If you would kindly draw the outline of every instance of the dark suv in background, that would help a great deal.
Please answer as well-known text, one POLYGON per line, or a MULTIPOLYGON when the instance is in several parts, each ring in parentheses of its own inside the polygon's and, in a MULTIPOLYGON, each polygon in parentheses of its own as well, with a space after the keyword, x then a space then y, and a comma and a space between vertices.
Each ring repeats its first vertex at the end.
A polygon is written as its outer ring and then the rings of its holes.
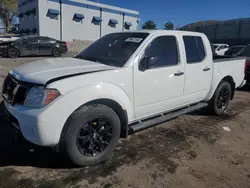
POLYGON ((16 58, 20 56, 39 56, 46 55, 59 56, 64 53, 68 51, 66 42, 60 41, 57 40, 52 38, 40 36, 26 36, 18 39, 14 41, 4 42, 0 43, 0 56, 4 56, 14 58, 16 58))

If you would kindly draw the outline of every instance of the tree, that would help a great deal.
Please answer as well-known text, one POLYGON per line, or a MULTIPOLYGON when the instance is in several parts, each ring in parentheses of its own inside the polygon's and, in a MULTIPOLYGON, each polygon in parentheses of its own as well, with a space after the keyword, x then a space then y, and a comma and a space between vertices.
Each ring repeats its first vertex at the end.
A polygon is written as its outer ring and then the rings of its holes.
POLYGON ((2 19, 2 21, 5 27, 6 27, 6 31, 8 32, 10 31, 11 23, 13 19, 17 12, 18 8, 18 0, 0 0, 0 19, 2 19))
POLYGON ((169 21, 170 22, 165 23, 164 28, 166 30, 173 30, 174 28, 174 24, 173 23, 169 21))
POLYGON ((152 30, 156 29, 156 25, 154 21, 150 20, 146 21, 142 27, 142 29, 145 29, 152 30))

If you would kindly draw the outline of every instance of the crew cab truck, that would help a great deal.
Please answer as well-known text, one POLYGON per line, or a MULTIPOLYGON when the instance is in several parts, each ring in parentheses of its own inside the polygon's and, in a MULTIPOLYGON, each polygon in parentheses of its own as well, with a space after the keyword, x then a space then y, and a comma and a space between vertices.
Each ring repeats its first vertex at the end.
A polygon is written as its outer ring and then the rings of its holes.
POLYGON ((235 88, 241 87, 245 84, 244 77, 246 67, 244 58, 228 58, 220 57, 213 59, 210 43, 206 36, 201 33, 178 31, 131 31, 109 34, 104 36, 71 58, 59 58, 43 60, 25 64, 10 71, 4 82, 3 95, 7 115, 11 125, 15 130, 19 131, 26 140, 40 146, 53 147, 58 146, 59 151, 65 153, 73 163, 84 166, 98 163, 108 158, 113 151, 120 137, 125 137, 129 134, 134 133, 171 119, 171 118, 203 108, 208 107, 212 113, 219 115, 223 114, 234 94, 235 88))

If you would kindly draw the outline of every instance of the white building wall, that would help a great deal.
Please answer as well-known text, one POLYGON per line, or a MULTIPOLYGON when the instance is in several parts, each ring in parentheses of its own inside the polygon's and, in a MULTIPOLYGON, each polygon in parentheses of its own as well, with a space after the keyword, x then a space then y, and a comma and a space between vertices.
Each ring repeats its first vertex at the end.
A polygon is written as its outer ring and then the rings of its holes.
MULTIPOLYGON (((104 35, 114 32, 125 31, 124 24, 127 21, 133 23, 129 30, 136 30, 138 26, 136 15, 140 14, 136 11, 130 10, 98 3, 84 0, 62 0, 62 18, 60 18, 60 13, 57 17, 57 19, 51 18, 47 15, 49 9, 54 9, 60 11, 60 7, 59 0, 33 0, 33 1, 19 8, 19 12, 24 12, 33 8, 37 8, 37 13, 36 19, 27 20, 26 15, 23 21, 20 22, 20 29, 30 29, 37 28, 39 35, 44 36, 48 36, 60 40, 62 35, 62 40, 66 41, 79 40, 95 40, 104 35), (72 19, 75 13, 83 14, 85 18, 82 21, 82 23, 77 22, 72 19), (102 17, 102 21, 101 25, 95 25, 92 21, 94 16, 102 17), (118 21, 115 27, 111 27, 109 24, 110 19, 114 19, 118 21), (61 24, 60 19, 62 19, 62 27, 61 24), (102 8, 102 16, 100 10, 102 8), (123 21, 123 13, 125 16, 123 21), (131 16, 132 13, 135 16, 131 16), (62 28, 62 34, 61 32, 61 26, 62 28)), ((19 0, 19 2, 24 1, 31 1, 29 0, 19 0)))
POLYGON ((60 40, 60 15, 58 15, 58 19, 50 18, 47 14, 49 9, 54 9, 60 11, 60 4, 56 2, 50 2, 46 0, 38 0, 39 2, 39 35, 42 36, 47 36, 60 40))
POLYGON ((102 20, 103 18, 102 25, 102 36, 103 36, 109 33, 117 32, 122 31, 123 23, 123 16, 120 14, 116 14, 108 12, 103 11, 102 14, 102 20), (115 27, 112 27, 109 25, 110 19, 114 19, 118 21, 118 24, 115 25, 115 27))
POLYGON ((66 41, 72 41, 73 39, 86 40, 95 40, 99 38, 100 36, 100 25, 96 25, 92 23, 93 17, 95 16, 100 17, 100 10, 94 10, 86 8, 73 6, 65 4, 63 4, 62 12, 63 16, 62 15, 63 22, 63 26, 62 24, 63 30, 63 40, 66 41), (85 18, 82 21, 82 23, 79 23, 73 20, 73 17, 75 13, 83 14, 85 18))
MULTIPOLYGON (((18 10, 18 15, 22 13, 24 16, 21 18, 19 18, 19 29, 22 30, 27 29, 31 29, 29 30, 36 28, 38 29, 39 26, 38 21, 38 0, 37 0, 32 1, 32 2, 20 7, 18 10), (32 14, 29 16, 29 20, 27 15, 24 13, 28 11, 33 9, 35 8, 36 10, 36 15, 32 14)), ((27 1, 28 0, 19 0, 19 4, 20 4, 27 1)))

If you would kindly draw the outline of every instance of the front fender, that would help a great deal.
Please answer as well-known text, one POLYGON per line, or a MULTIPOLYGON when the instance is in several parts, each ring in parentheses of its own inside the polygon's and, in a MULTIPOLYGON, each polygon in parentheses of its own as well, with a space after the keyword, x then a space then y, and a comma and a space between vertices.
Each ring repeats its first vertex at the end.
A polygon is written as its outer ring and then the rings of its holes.
POLYGON ((42 113, 40 114, 39 118, 42 122, 47 121, 46 126, 53 132, 54 136, 55 143, 59 143, 61 133, 64 126, 67 120, 72 113, 77 109, 83 105, 91 101, 99 99, 110 99, 119 103, 122 108, 127 111, 128 121, 134 120, 134 113, 133 106, 131 100, 125 92, 124 90, 117 86, 109 83, 105 83, 101 82, 102 83, 97 83, 78 88, 62 94, 60 97, 44 108, 42 113))
POLYGON ((129 97, 124 90, 117 86, 113 84, 101 82, 85 86, 77 89, 65 94, 62 98, 69 108, 68 108, 71 113, 81 106, 91 101, 101 99, 110 99, 115 101, 119 104, 120 104, 123 109, 127 111, 128 119, 128 120, 132 120, 134 117, 134 112, 132 102, 132 98, 129 98, 129 97))

